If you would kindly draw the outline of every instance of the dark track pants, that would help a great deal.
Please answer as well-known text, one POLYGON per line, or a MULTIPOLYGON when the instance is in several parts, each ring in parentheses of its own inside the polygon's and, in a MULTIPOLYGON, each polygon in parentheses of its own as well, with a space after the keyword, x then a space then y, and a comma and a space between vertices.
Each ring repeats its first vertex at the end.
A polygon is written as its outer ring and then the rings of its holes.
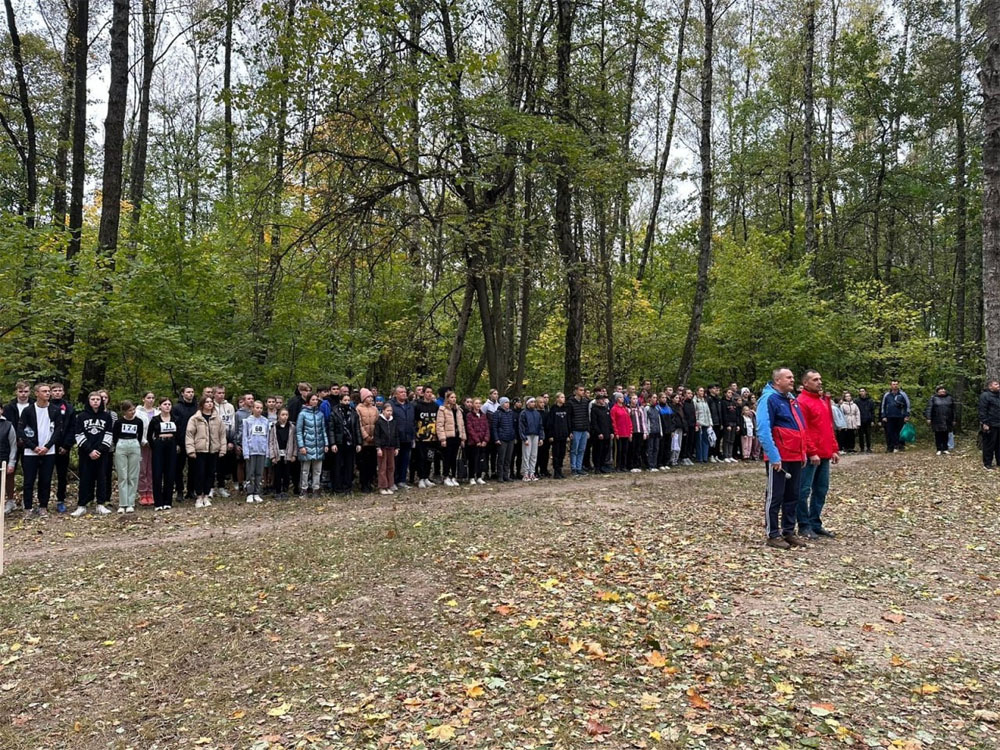
POLYGON ((796 512, 800 487, 802 462, 781 462, 781 469, 776 471, 769 462, 765 462, 765 469, 767 473, 767 480, 765 498, 765 525, 768 538, 775 538, 795 533, 796 521, 796 512), (781 517, 779 526, 779 513, 781 517))

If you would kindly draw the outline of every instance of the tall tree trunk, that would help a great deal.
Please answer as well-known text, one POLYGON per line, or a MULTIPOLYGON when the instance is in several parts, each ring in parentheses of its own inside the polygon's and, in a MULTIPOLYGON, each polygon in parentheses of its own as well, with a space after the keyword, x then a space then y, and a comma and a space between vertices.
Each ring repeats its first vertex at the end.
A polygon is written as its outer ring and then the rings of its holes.
POLYGON ((34 116, 27 87, 20 35, 17 26, 13 6, 11 0, 4 0, 17 86, 17 97, 24 122, 26 144, 20 144, 9 131, 19 153, 25 173, 26 181, 26 197, 22 212, 25 217, 25 223, 28 229, 33 229, 36 221, 37 199, 37 140, 34 116))
POLYGON ((409 230, 407 234, 409 261, 415 265, 420 261, 420 190, 415 176, 420 172, 420 121, 419 110, 420 88, 418 70, 420 55, 419 48, 422 25, 422 7, 421 0, 410 0, 407 6, 408 18, 407 36, 409 43, 407 59, 411 81, 408 94, 409 116, 407 138, 408 169, 414 177, 407 186, 407 194, 409 230))
POLYGON ((956 220, 955 235, 955 263, 956 273, 955 306, 956 315, 954 340, 958 373, 955 386, 955 399, 959 406, 957 413, 957 427, 961 430, 962 405, 965 397, 966 381, 964 368, 966 324, 966 287, 968 279, 967 251, 967 169, 965 107, 965 93, 963 75, 965 57, 963 39, 963 0, 954 0, 954 16, 955 52, 953 58, 953 73, 956 143, 955 166, 956 220))
POLYGON ((53 170, 52 199, 52 221, 58 227, 65 228, 67 220, 67 180, 69 151, 73 112, 74 73, 76 41, 76 4, 70 1, 67 5, 67 21, 62 64, 62 82, 60 98, 60 111, 56 150, 53 170))
POLYGON ((836 212, 835 195, 836 183, 833 162, 833 126, 834 94, 839 6, 838 0, 831 0, 831 32, 827 60, 827 93, 825 99, 825 114, 823 126, 823 149, 824 159, 823 176, 817 183, 816 206, 822 210, 824 202, 824 191, 829 202, 829 217, 824 213, 822 223, 822 260, 816 264, 816 277, 823 284, 831 283, 835 277, 832 271, 833 261, 831 247, 837 247, 836 238, 836 212))
MULTIPOLYGON (((128 57, 130 0, 114 0, 110 37, 110 66, 107 113, 105 120, 101 215, 98 233, 98 264, 101 269, 102 286, 105 293, 110 293, 112 288, 121 212, 124 135, 128 84, 128 57)), ((104 385, 107 366, 107 351, 100 341, 101 333, 95 328, 88 332, 89 355, 84 365, 82 383, 83 388, 93 389, 104 385)))
POLYGON ((704 14, 704 38, 701 80, 701 112, 699 153, 701 166, 700 205, 700 224, 698 234, 699 253, 696 285, 691 318, 678 373, 678 382, 686 383, 692 373, 704 307, 708 294, 708 279, 712 250, 713 208, 713 177, 711 143, 714 33, 714 0, 703 0, 704 14))
POLYGON ((629 43, 630 49, 630 59, 626 77, 626 100, 623 115, 625 119, 621 143, 622 161, 627 171, 622 179, 617 198, 615 229, 620 246, 619 255, 620 265, 624 267, 628 258, 628 250, 633 241, 629 229, 630 199, 629 187, 631 172, 631 141, 633 130, 633 109, 635 98, 635 89, 637 77, 640 42, 643 37, 643 20, 645 16, 644 3, 640 0, 635 11, 633 36, 629 43))
POLYGON ((70 240, 67 246, 67 259, 73 260, 80 250, 83 218, 83 197, 85 184, 86 156, 86 124, 88 62, 89 0, 75 0, 75 39, 73 84, 72 163, 69 217, 70 240))
POLYGON ((227 202, 231 202, 233 198, 233 175, 234 139, 231 76, 232 78, 232 57, 234 14, 234 0, 226 0, 225 11, 224 46, 223 77, 224 135, 223 157, 225 192, 227 202))
MULTIPOLYGON (((572 190, 569 160, 561 153, 556 156, 555 205, 554 218, 556 242, 565 268, 567 288, 566 314, 567 318, 564 359, 564 391, 568 394, 581 379, 581 363, 584 325, 584 293, 583 286, 584 268, 578 246, 574 241, 572 219, 572 190)), ((576 0, 556 0, 557 19, 556 58, 557 62, 556 111, 558 119, 566 126, 572 125, 570 91, 570 73, 573 27, 576 11, 576 0)))
POLYGON ((810 259, 810 264, 815 264, 817 247, 813 170, 812 166, 814 123, 814 89, 813 74, 815 51, 815 38, 816 0, 806 0, 804 82, 803 102, 804 106, 803 176, 805 201, 805 250, 810 259))
POLYGON ((451 349, 445 375, 444 384, 455 388, 457 375, 463 353, 475 295, 475 287, 470 277, 466 282, 464 295, 457 322, 454 342, 451 349))
POLYGON ((640 282, 644 277, 655 237, 657 219, 662 199, 666 172, 670 156, 684 66, 684 49, 685 35, 690 7, 690 0, 684 0, 679 27, 673 89, 664 142, 654 179, 652 201, 644 239, 641 257, 636 276, 640 282))
MULTIPOLYGON (((65 108, 68 87, 71 99, 72 145, 72 171, 68 225, 70 237, 66 247, 66 257, 72 269, 76 267, 76 257, 80 252, 83 217, 83 198, 85 182, 86 121, 89 12, 89 0, 70 0, 69 24, 71 28, 67 30, 67 48, 72 47, 72 69, 69 85, 64 80, 63 103, 65 108)), ((76 334, 74 326, 64 326, 57 336, 58 346, 54 366, 55 372, 64 379, 68 394, 71 385, 69 381, 76 334)), ((58 194, 55 200, 56 219, 62 227, 65 223, 65 203, 60 207, 58 194)), ((64 124, 70 126, 64 111, 60 121, 60 133, 64 124)), ((62 189, 57 184, 56 191, 64 194, 64 183, 62 189)))
POLYGON ((603 299, 602 300, 603 338, 603 350, 606 376, 606 381, 609 385, 615 381, 613 286, 612 257, 613 251, 613 239, 609 240, 607 229, 607 208, 603 192, 598 188, 594 211, 597 230, 598 259, 601 270, 603 299))
MULTIPOLYGON (((533 250, 534 246, 534 234, 532 225, 534 197, 534 180, 529 174, 524 177, 523 200, 523 224, 521 242, 522 251, 521 255, 522 269, 520 309, 521 313, 516 374, 514 379, 517 394, 521 396, 525 378, 527 353, 530 334, 530 313, 531 275, 535 267, 533 250)), ((533 148, 530 141, 525 149, 529 156, 533 148)))
POLYGON ((983 110, 984 130, 983 153, 984 187, 982 217, 983 226, 982 271, 984 328, 986 349, 986 378, 1000 378, 1000 0, 984 0, 983 7, 986 23, 986 50, 979 75, 983 92, 983 110))
POLYGON ((139 94, 139 110, 138 127, 135 135, 129 185, 129 199, 132 207, 130 241, 134 245, 136 241, 144 193, 147 161, 150 103, 150 92, 155 62, 156 22, 156 0, 142 0, 142 71, 139 94))
POLYGON ((105 259, 109 270, 113 270, 119 230, 121 210, 124 136, 128 85, 128 57, 130 0, 114 0, 111 29, 111 58, 107 111, 105 122, 104 157, 102 183, 102 205, 98 239, 99 251, 105 259))

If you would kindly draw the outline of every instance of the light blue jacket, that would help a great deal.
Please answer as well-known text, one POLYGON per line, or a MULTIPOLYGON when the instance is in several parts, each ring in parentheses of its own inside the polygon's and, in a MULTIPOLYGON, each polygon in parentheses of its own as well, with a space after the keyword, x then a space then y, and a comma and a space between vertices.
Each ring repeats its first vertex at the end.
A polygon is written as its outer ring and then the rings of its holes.
POLYGON ((263 415, 259 417, 250 416, 243 418, 241 422, 242 433, 241 438, 241 446, 244 457, 259 455, 266 456, 268 452, 268 435, 270 423, 267 417, 263 415))

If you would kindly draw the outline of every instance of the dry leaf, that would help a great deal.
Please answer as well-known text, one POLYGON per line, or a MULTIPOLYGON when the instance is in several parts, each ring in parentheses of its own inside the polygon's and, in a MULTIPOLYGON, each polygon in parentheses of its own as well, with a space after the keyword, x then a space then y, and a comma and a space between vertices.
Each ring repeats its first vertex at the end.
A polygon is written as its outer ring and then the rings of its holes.
POLYGON ((686 692, 691 706, 697 709, 707 710, 710 708, 710 704, 695 690, 693 688, 689 688, 686 692))
POLYGON ((829 703, 812 703, 809 709, 812 714, 819 717, 826 717, 835 711, 835 707, 829 703))
POLYGON ((426 731, 428 739, 434 740, 442 743, 446 743, 452 740, 456 735, 455 727, 449 724, 440 724, 426 731))
POLYGON ((662 668, 667 665, 667 661, 659 650, 654 650, 646 655, 647 662, 652 666, 656 668, 662 668))
POLYGON ((612 731, 610 727, 601 723, 598 719, 592 717, 588 719, 585 725, 586 729, 588 735, 593 736, 601 735, 610 733, 612 731))
POLYGON ((279 717, 283 716, 287 714, 291 707, 291 703, 282 703, 281 705, 271 709, 267 712, 268 716, 275 717, 279 717))

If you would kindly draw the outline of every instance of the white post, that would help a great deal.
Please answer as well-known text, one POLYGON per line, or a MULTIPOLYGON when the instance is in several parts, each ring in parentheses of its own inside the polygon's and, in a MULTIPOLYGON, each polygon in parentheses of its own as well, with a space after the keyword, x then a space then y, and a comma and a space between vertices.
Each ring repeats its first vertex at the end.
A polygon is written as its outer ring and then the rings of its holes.
POLYGON ((0 575, 3 575, 4 563, 4 550, 3 546, 4 540, 4 510, 6 503, 6 490, 7 462, 3 462, 0 466, 0 575))

